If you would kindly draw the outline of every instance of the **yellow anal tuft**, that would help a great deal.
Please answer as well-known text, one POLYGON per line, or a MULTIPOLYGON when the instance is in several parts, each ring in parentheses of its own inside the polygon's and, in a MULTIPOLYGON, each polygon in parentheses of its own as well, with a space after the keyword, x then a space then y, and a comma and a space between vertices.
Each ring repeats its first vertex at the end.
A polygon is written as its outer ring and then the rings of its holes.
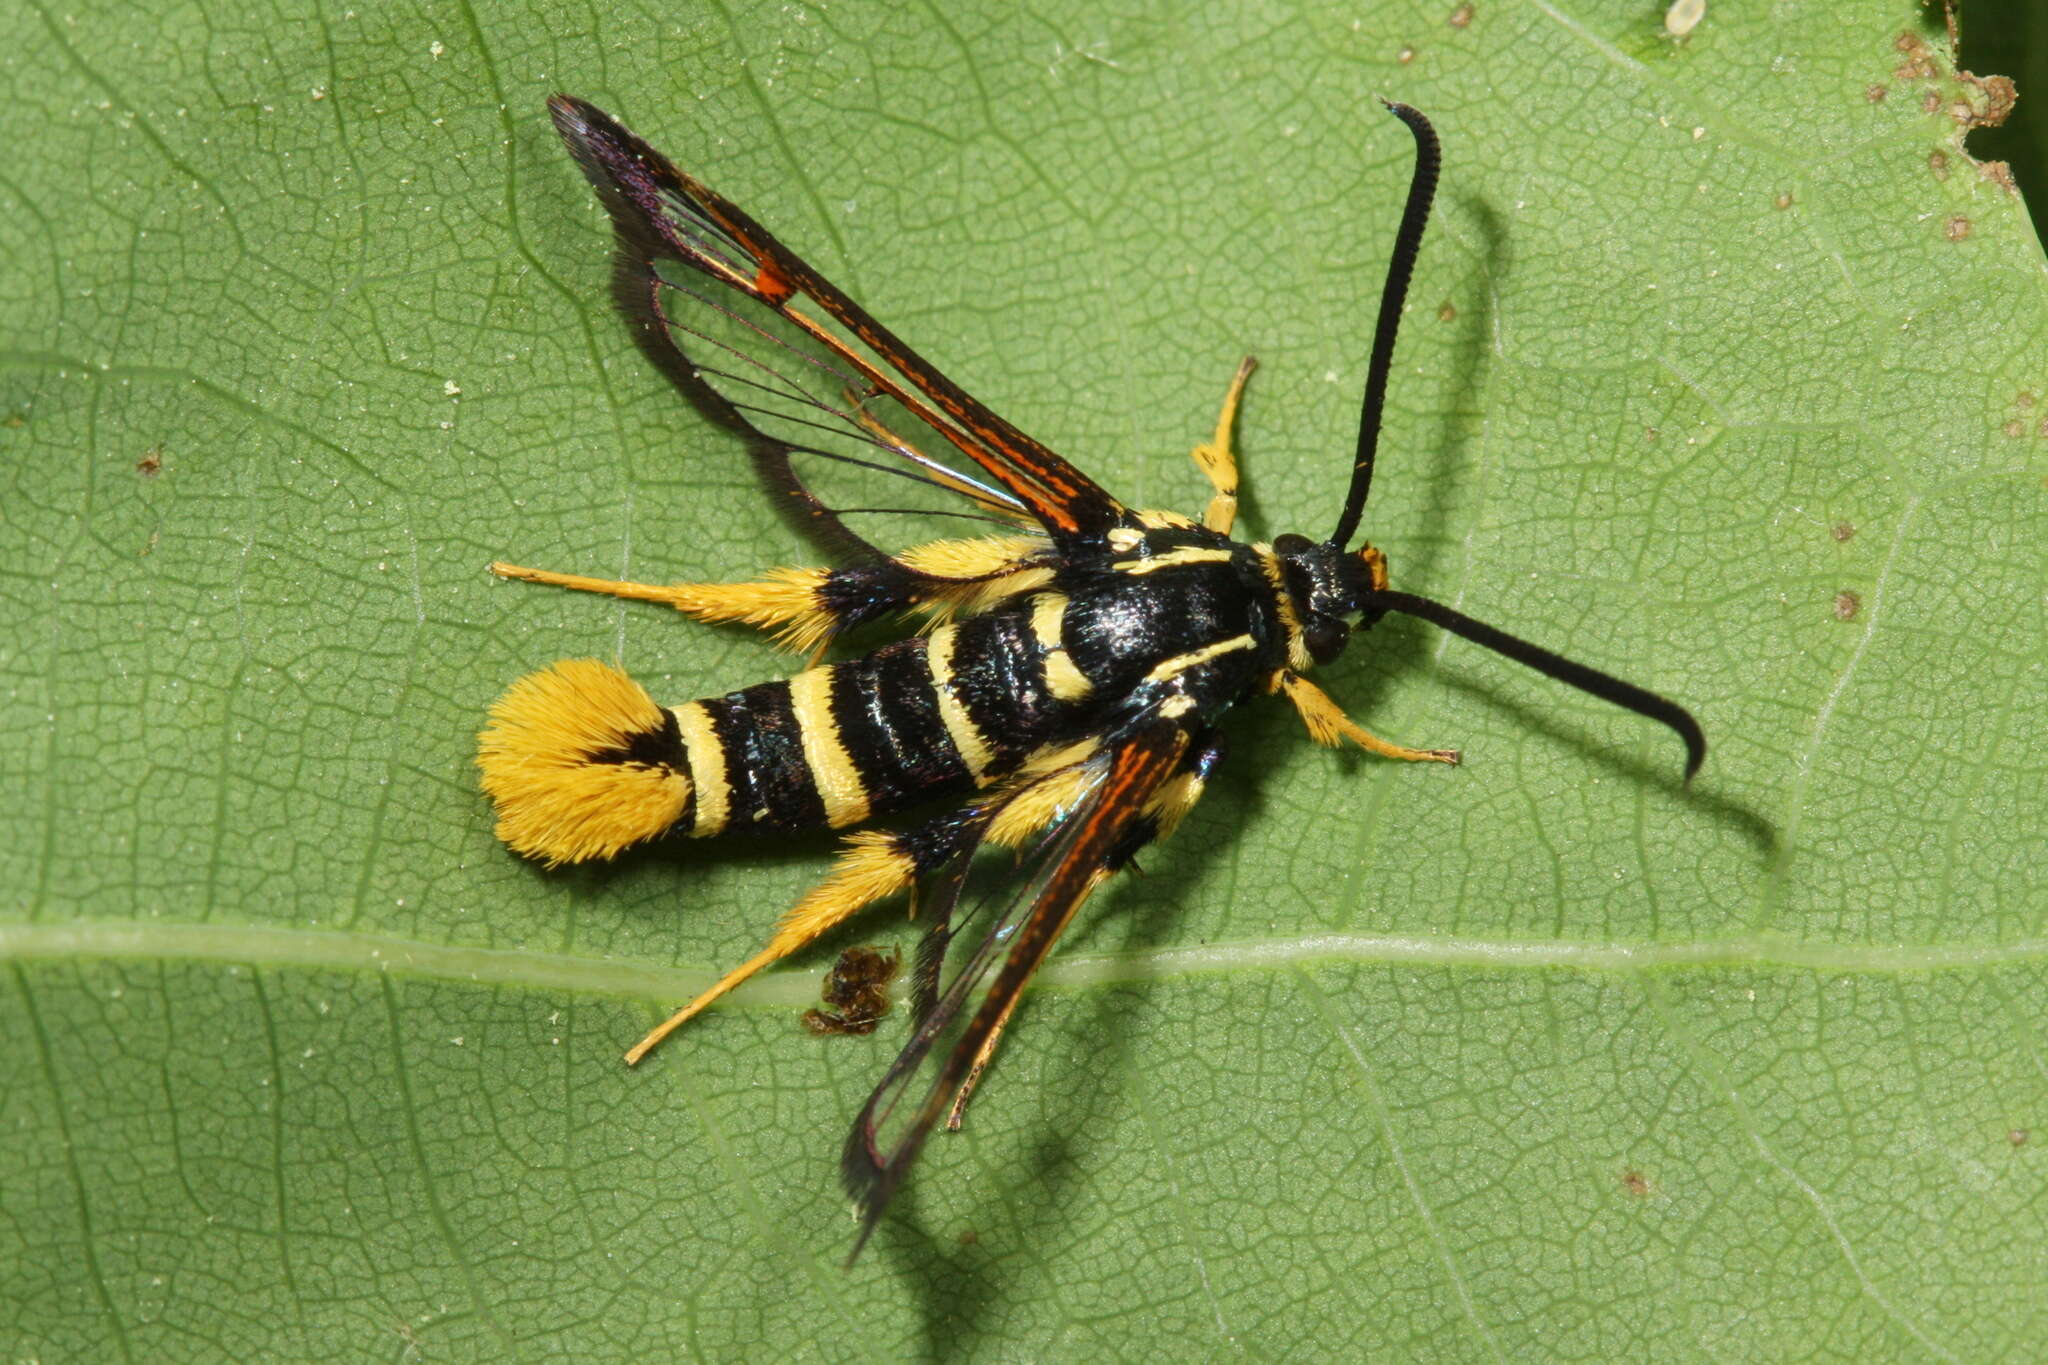
POLYGON ((593 659, 564 660, 517 681, 491 708, 489 725, 479 734, 478 762, 484 790, 498 808, 497 834, 511 849, 551 865, 614 856, 629 846, 665 832, 680 819, 692 792, 671 717, 623 672, 593 659), (665 761, 664 745, 673 750, 673 761, 665 761))

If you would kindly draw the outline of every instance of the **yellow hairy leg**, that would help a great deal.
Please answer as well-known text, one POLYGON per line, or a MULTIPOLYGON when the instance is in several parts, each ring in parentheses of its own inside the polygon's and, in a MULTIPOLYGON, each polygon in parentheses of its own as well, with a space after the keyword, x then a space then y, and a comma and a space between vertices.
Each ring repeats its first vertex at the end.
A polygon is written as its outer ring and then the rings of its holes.
POLYGON ((1203 524, 1207 529, 1228 535, 1233 527, 1238 504, 1239 474, 1232 449, 1234 425, 1246 382, 1257 366, 1255 358, 1247 356, 1240 363, 1229 386, 1212 439, 1193 447, 1191 458, 1215 489, 1204 513, 1203 524))
MULTIPOLYGON (((773 633, 776 643, 799 654, 821 649, 839 627, 839 615, 828 604, 824 593, 831 571, 819 568, 776 568, 752 582, 650 584, 541 570, 494 561, 490 571, 502 577, 666 605, 702 621, 717 623, 735 622, 773 633)), ((1050 581, 1053 569, 1037 560, 1047 543, 1039 536, 1009 535, 935 541, 903 551, 897 559, 918 574, 971 581, 920 585, 916 598, 901 604, 941 619, 980 612, 1002 600, 1050 581)))
POLYGON ((847 838, 846 849, 825 879, 785 912, 767 946, 656 1027, 624 1055, 628 1065, 636 1063, 673 1031, 761 969, 802 948, 867 905, 908 887, 916 874, 911 856, 896 848, 894 838, 886 832, 865 831, 847 838))
POLYGON ((1327 747, 1333 747, 1348 738, 1367 751, 1384 757, 1405 761, 1430 761, 1456 765, 1461 759, 1460 751, 1449 749, 1418 749, 1392 743, 1371 734, 1351 720, 1336 702, 1319 688, 1292 671, 1282 670, 1274 675, 1270 688, 1282 692, 1296 708, 1314 741, 1327 747))
POLYGON ((942 626, 956 617, 976 615, 1009 598, 1044 586, 1051 581, 1055 570, 1042 557, 1049 544, 1039 535, 1007 535, 939 540, 902 551, 895 558, 915 572, 951 582, 921 584, 913 608, 927 616, 931 626, 942 626))
POLYGON ((819 592, 829 572, 822 569, 777 568, 757 581, 738 583, 679 583, 656 585, 553 572, 495 562, 490 570, 501 577, 668 605, 692 617, 709 622, 736 622, 773 632, 778 643, 796 652, 807 651, 827 639, 836 623, 835 615, 820 604, 819 592))
MULTIPOLYGON (((766 946, 657 1026, 624 1055, 628 1064, 636 1063, 671 1033, 760 970, 805 947, 868 905, 910 887, 916 876, 914 860, 898 846, 897 837, 885 831, 864 831, 848 837, 843 853, 827 876, 784 914, 766 946)), ((1010 785, 1011 794, 989 826, 989 840, 1012 848, 1048 823, 1085 783, 1086 774, 1071 766, 1047 772, 1043 764, 1028 765, 1010 785)))

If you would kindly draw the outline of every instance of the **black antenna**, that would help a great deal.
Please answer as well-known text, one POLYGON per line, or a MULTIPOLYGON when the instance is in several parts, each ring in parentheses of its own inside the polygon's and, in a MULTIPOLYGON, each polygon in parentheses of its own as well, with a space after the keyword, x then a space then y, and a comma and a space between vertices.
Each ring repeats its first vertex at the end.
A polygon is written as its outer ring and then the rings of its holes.
POLYGON ((1370 488, 1394 346, 1414 264, 1428 218, 1440 168, 1440 146, 1434 130, 1423 114, 1408 105, 1381 99, 1387 110, 1409 127, 1417 143, 1417 159, 1382 293, 1364 397, 1353 477, 1344 509, 1330 543, 1342 551, 1356 530, 1370 488))
POLYGON ((1669 699, 1515 637, 1432 600, 1399 591, 1381 590, 1362 593, 1361 609, 1367 612, 1392 610, 1419 617, 1573 687, 1667 725, 1682 738, 1688 754, 1683 778, 1688 785, 1705 760, 1706 742, 1697 721, 1686 709, 1669 699))

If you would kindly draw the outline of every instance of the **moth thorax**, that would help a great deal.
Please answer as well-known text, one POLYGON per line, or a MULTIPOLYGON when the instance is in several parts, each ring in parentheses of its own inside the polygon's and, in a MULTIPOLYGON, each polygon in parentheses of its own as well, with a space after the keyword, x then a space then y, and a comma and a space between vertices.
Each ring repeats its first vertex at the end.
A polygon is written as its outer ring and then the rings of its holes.
POLYGON ((484 790, 497 807, 497 836, 517 852, 552 865, 610 856, 671 829, 687 810, 693 788, 676 719, 620 670, 593 659, 564 660, 519 680, 491 708, 489 725, 479 735, 478 761, 484 790))

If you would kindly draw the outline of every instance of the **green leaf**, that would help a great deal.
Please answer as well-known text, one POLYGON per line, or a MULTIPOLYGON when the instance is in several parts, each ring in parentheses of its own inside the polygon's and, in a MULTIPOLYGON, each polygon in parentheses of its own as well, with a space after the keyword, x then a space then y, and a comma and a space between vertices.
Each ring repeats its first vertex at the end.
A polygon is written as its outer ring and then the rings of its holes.
POLYGON ((2048 508, 2048 270, 2022 207, 1964 155, 1943 40, 1908 0, 1769 7, 1717 0, 1683 43, 1644 0, 1356 6, 1000 7, 243 7, 16 7, 0 176, 0 772, 0 1029, 0 1339, 38 1360, 1298 1357, 1450 1359, 2020 1359, 2048 1328, 2040 1166, 2048 1143, 2042 533, 2048 508), (807 556, 752 486, 741 452, 667 393, 608 310, 603 223, 541 115, 554 87, 598 99, 767 223, 978 394, 1136 502, 1195 509, 1205 493, 1188 462, 1240 353, 1261 357, 1241 436, 1251 534, 1326 528, 1339 500, 1374 306, 1412 152, 1374 91, 1424 107, 1444 134, 1447 170, 1401 345, 1369 531, 1405 586, 1669 693, 1697 709, 1714 747, 1690 792, 1669 734, 1413 622, 1382 624, 1322 681, 1377 733, 1465 749, 1464 768, 1426 770, 1316 751, 1274 701, 1245 705, 1224 779, 1175 841, 1094 903, 1017 1024, 963 1135, 938 1141, 857 1268, 833 1167, 844 1127, 903 1035, 817 1040, 796 1022, 835 946, 912 934, 886 911, 696 1024, 636 1071, 617 1058, 653 1017, 753 949, 831 848, 723 843, 548 875, 503 852, 472 781, 473 731, 503 685, 556 656, 617 655, 667 700, 721 692, 789 666, 757 638, 618 603, 490 580, 490 559, 652 578, 739 577, 807 556))

